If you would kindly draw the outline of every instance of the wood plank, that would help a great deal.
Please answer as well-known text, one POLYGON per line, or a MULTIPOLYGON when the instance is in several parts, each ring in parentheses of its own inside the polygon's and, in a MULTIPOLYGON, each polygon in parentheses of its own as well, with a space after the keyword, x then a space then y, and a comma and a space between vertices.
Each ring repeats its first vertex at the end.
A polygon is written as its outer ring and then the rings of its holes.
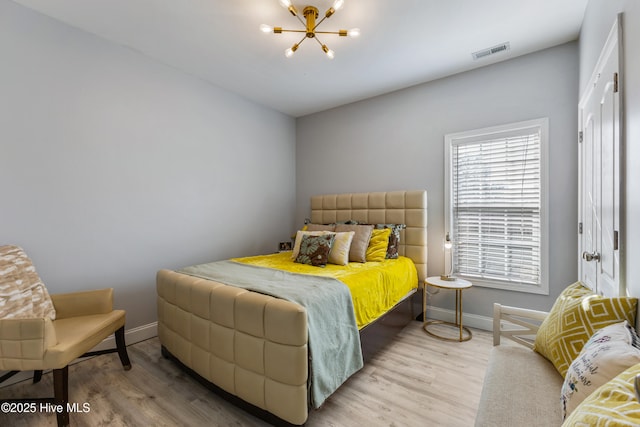
MULTIPOLYGON (((473 330, 473 339, 462 343, 441 341, 429 336, 423 331, 421 322, 411 322, 390 345, 383 349, 359 372, 351 378, 318 410, 311 413, 307 426, 423 426, 471 426, 474 421, 492 340, 490 332, 473 330)), ((160 345, 157 337, 128 347, 133 369, 124 371, 116 354, 98 356, 69 367, 69 399, 71 403, 90 404, 90 412, 70 414, 71 424, 75 426, 122 426, 145 425, 166 426, 185 425, 264 426, 268 424, 239 409, 208 390, 160 354, 160 345)), ((0 389, 0 399, 30 396, 44 397, 52 394, 52 376, 49 372, 44 374, 40 383, 23 382, 0 389)), ((33 414, 0 414, 0 425, 23 426, 56 426, 56 414, 37 412, 33 414)))

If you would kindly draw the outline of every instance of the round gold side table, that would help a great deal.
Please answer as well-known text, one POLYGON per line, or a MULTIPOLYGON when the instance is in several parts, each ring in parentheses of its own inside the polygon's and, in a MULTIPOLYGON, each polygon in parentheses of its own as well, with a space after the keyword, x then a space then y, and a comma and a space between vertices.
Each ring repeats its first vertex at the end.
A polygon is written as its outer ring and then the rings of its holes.
POLYGON ((433 276, 426 279, 424 284, 423 295, 423 328, 426 333, 441 340, 456 341, 460 342, 470 340, 472 336, 471 332, 468 328, 463 326, 462 317, 462 291, 472 287, 472 283, 466 280, 458 278, 452 281, 443 280, 438 276, 433 276), (426 313, 427 301, 427 294, 426 287, 431 286, 443 289, 455 290, 456 294, 456 314, 454 323, 438 320, 431 320, 427 321, 426 313), (444 337, 428 330, 428 327, 434 324, 442 324, 452 326, 458 328, 459 332, 459 338, 444 337))

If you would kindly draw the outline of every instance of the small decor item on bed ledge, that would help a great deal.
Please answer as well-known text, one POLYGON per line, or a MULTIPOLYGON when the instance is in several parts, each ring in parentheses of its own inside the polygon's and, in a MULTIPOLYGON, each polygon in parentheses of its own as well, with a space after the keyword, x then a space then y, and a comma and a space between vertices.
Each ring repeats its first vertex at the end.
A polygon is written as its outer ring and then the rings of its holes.
POLYGON ((292 251, 292 243, 289 241, 285 242, 280 242, 279 245, 278 251, 281 252, 285 252, 292 251))

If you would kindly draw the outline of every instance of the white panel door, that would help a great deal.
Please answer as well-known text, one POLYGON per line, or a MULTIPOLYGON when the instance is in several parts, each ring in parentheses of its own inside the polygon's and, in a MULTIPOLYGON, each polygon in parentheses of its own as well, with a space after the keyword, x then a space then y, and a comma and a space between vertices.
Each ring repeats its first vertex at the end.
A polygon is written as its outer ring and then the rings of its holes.
POLYGON ((580 280, 591 289, 597 290, 597 261, 586 261, 587 253, 597 257, 599 253, 599 244, 598 240, 600 233, 598 209, 599 205, 597 183, 599 154, 598 156, 600 141, 600 121, 597 114, 597 107, 595 97, 591 97, 581 111, 583 115, 583 120, 581 141, 581 196, 582 200, 581 237, 581 263, 580 280))
POLYGON ((589 86, 581 98, 580 107, 580 128, 582 142, 580 146, 581 163, 580 190, 582 232, 579 239, 580 255, 580 279, 587 285, 601 294, 611 296, 624 293, 624 287, 620 280, 620 259, 619 255, 620 235, 620 223, 619 219, 620 205, 620 108, 618 22, 616 22, 602 52, 589 86))

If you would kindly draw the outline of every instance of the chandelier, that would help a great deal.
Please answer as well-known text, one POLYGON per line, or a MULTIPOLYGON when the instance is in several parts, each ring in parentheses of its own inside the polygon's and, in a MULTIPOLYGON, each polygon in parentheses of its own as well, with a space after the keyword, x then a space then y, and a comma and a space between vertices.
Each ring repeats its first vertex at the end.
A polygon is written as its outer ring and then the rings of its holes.
POLYGON ((307 38, 316 40, 325 54, 332 60, 334 57, 334 52, 330 49, 318 39, 318 34, 332 34, 344 37, 347 36, 356 37, 360 34, 360 30, 356 28, 349 30, 327 31, 317 31, 317 27, 326 19, 330 17, 344 5, 344 0, 335 0, 333 4, 325 13, 323 18, 319 22, 315 22, 319 16, 319 9, 313 6, 305 6, 301 16, 295 6, 288 0, 279 0, 280 4, 284 7, 305 26, 305 30, 291 30, 280 27, 274 27, 264 24, 260 26, 261 32, 279 34, 285 32, 304 33, 304 37, 299 41, 285 51, 285 57, 292 57, 299 47, 307 38))

